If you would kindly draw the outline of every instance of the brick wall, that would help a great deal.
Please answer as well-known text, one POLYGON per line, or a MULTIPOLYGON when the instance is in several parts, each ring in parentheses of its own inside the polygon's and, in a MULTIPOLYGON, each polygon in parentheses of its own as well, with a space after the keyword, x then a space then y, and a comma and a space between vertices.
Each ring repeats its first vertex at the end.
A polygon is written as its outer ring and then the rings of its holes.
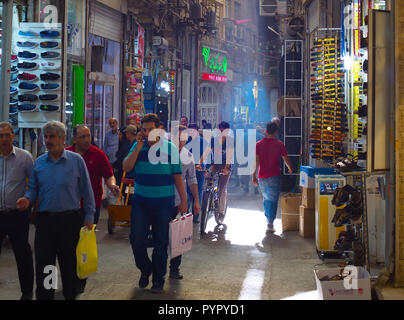
POLYGON ((404 1, 395 1, 396 11, 396 47, 397 45, 396 57, 397 75, 396 73, 397 88, 396 131, 396 135, 397 139, 396 144, 397 149, 396 158, 397 193, 396 194, 396 268, 395 281, 397 286, 404 287, 404 1))

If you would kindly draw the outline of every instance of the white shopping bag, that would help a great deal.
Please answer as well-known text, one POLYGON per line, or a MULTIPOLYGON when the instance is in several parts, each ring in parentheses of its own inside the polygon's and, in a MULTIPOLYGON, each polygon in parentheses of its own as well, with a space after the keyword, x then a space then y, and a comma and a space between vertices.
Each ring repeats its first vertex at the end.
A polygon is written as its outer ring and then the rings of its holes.
POLYGON ((174 258, 181 255, 191 250, 192 246, 193 230, 193 217, 192 213, 181 217, 170 222, 169 229, 169 254, 171 258, 174 258))

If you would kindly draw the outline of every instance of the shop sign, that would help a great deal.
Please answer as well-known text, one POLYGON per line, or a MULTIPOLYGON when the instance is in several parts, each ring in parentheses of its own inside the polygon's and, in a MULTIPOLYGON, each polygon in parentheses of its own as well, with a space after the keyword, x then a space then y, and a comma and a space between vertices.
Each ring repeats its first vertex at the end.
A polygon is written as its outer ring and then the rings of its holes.
POLYGON ((203 75, 202 79, 207 81, 211 81, 218 82, 226 83, 228 80, 226 76, 224 76, 213 74, 203 73, 203 75))
POLYGON ((391 9, 391 0, 370 0, 369 3, 369 9, 384 11, 390 11, 391 9))
POLYGON ((207 47, 203 47, 202 52, 203 60, 206 71, 207 70, 212 73, 222 74, 226 74, 227 70, 227 57, 223 54, 219 52, 215 52, 211 48, 207 47))

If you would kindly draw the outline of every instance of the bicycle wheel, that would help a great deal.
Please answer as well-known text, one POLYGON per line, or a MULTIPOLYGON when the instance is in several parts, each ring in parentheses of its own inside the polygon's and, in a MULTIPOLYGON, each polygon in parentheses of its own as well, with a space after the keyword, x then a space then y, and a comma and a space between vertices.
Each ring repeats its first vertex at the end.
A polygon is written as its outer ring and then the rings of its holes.
POLYGON ((205 230, 207 225, 207 222, 209 218, 209 212, 211 200, 211 192, 204 192, 202 196, 201 216, 200 223, 200 232, 201 234, 205 234, 205 230))
POLYGON ((224 211, 223 214, 219 214, 218 210, 219 200, 217 190, 215 190, 215 194, 214 199, 215 199, 214 203, 215 205, 214 210, 214 214, 216 222, 219 225, 223 225, 223 223, 225 219, 227 211, 228 203, 226 199, 226 206, 224 211))

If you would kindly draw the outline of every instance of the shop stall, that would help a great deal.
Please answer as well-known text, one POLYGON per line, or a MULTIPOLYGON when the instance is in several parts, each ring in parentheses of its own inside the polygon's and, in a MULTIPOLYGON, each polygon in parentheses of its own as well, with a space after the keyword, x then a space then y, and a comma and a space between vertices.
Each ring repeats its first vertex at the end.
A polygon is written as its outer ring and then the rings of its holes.
MULTIPOLYGON (((331 176, 316 176, 316 187, 311 196, 316 198, 316 241, 318 250, 329 253, 328 257, 341 259, 355 265, 365 267, 368 271, 379 270, 388 263, 388 252, 386 231, 391 223, 387 210, 389 175, 392 154, 389 124, 389 113, 394 93, 389 85, 391 79, 392 43, 393 38, 391 34, 393 28, 389 19, 390 1, 345 0, 340 2, 340 26, 333 25, 326 28, 314 27, 309 36, 310 41, 309 68, 309 88, 310 96, 306 100, 310 107, 309 144, 309 156, 312 169, 328 167, 334 168, 344 185, 326 182, 333 180, 331 176), (333 240, 331 245, 323 239, 333 240), (321 204, 321 198, 327 199, 321 204), (321 219, 328 220, 321 223, 321 219)), ((319 258, 327 258, 327 254, 322 254, 319 258)))

